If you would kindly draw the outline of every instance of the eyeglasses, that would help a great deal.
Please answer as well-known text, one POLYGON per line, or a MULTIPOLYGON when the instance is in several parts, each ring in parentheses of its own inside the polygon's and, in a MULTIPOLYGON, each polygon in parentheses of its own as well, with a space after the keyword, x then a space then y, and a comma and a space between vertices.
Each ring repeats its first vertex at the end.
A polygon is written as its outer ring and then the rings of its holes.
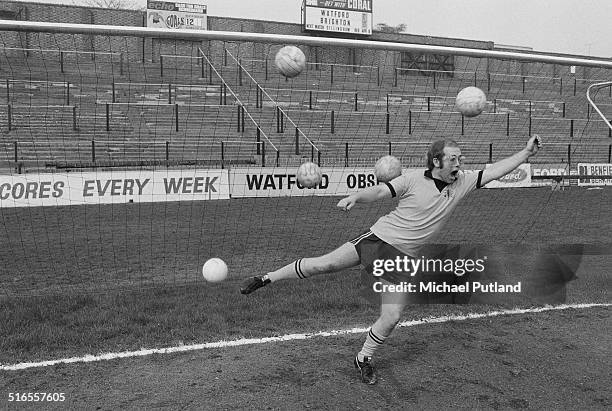
POLYGON ((445 156, 443 159, 447 161, 449 161, 453 163, 458 163, 456 164, 461 165, 463 164, 465 160, 465 156, 462 155, 458 156, 452 155, 454 156, 448 157, 445 156))

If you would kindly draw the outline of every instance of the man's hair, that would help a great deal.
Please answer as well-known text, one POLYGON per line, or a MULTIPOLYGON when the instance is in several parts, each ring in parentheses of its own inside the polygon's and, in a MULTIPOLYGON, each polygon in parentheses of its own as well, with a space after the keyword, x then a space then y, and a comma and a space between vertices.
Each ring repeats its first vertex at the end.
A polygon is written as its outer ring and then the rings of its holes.
POLYGON ((441 139, 436 141, 431 144, 427 153, 427 168, 432 171, 435 167, 433 160, 436 158, 441 162, 444 155, 444 147, 455 147, 459 148, 459 145, 454 140, 450 139, 441 139))

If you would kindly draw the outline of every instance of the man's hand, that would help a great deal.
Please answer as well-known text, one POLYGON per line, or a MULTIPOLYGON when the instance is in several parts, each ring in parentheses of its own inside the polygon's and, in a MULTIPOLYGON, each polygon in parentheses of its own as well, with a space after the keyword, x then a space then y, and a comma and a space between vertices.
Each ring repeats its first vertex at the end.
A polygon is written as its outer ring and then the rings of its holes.
POLYGON ((525 148, 530 157, 536 154, 541 146, 541 140, 539 136, 537 135, 533 135, 528 141, 525 148))
POLYGON ((343 210, 344 211, 348 211, 352 208, 353 208, 356 203, 356 198, 352 195, 342 199, 337 203, 337 207, 343 210))
POLYGON ((527 161, 528 158, 536 154, 540 147, 540 139, 538 135, 533 135, 528 141, 525 148, 511 156, 501 160, 493 164, 489 167, 483 170, 481 181, 481 186, 483 186, 489 182, 498 179, 512 171, 521 164, 527 161))

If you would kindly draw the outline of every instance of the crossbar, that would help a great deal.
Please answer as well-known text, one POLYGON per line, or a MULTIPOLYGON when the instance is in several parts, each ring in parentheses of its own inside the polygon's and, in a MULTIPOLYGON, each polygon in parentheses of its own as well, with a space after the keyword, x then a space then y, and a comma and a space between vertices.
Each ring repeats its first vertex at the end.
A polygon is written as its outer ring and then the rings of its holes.
POLYGON ((556 64, 573 65, 591 67, 612 68, 612 60, 577 58, 549 55, 455 47, 378 41, 276 34, 197 30, 173 30, 145 27, 102 25, 39 22, 8 20, 0 20, 0 30, 7 31, 60 33, 65 34, 78 34, 116 36, 152 37, 168 39, 197 41, 208 40, 255 42, 261 42, 279 44, 288 44, 292 43, 316 46, 328 46, 385 50, 392 50, 405 52, 428 53, 502 59, 509 59, 556 64))

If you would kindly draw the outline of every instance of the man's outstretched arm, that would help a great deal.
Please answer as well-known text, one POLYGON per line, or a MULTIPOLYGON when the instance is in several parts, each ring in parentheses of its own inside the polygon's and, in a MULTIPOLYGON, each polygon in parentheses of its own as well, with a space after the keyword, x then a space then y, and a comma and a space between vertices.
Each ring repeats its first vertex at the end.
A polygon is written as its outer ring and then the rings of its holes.
POLYGON ((388 198, 392 197, 392 190, 385 184, 378 184, 378 185, 365 188, 340 200, 336 206, 348 212, 357 203, 370 203, 384 198, 388 198))
POLYGON ((521 164, 527 161, 528 158, 534 155, 538 152, 540 146, 539 137, 535 135, 528 140, 525 148, 511 156, 497 162, 484 170, 482 175, 481 186, 483 186, 491 181, 501 178, 515 169, 521 164))

